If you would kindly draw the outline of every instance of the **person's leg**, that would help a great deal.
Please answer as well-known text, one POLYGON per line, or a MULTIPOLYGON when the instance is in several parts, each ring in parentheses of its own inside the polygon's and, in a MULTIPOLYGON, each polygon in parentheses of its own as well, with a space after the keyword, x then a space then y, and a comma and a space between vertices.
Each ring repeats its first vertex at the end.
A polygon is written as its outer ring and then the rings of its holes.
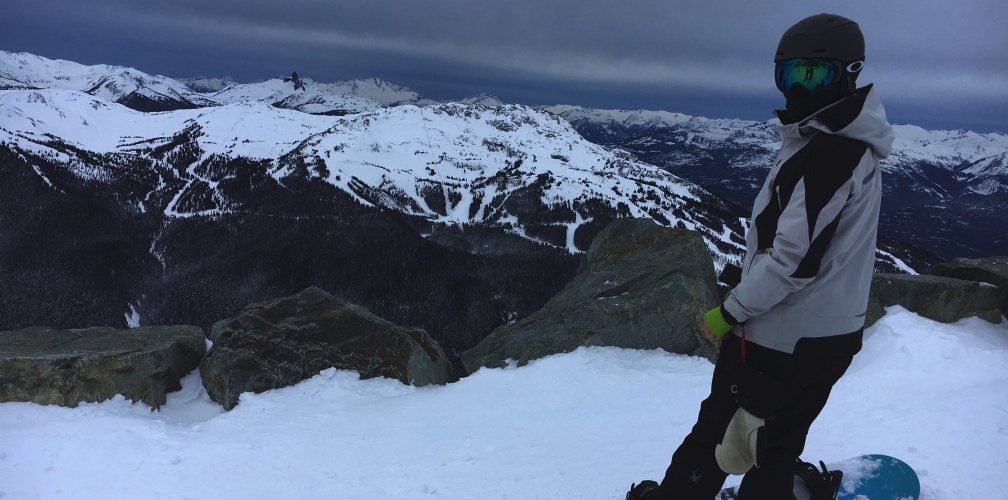
POLYGON ((802 454, 809 429, 825 405, 831 388, 842 373, 840 371, 812 386, 805 388, 793 402, 787 406, 773 419, 767 422, 767 454, 762 464, 752 469, 744 476, 740 490, 740 499, 790 498, 779 494, 783 492, 790 493, 793 485, 793 473, 795 461, 802 454))
MULTIPOLYGON (((739 491, 741 500, 752 499, 789 498, 793 487, 793 474, 795 462, 803 452, 809 429, 826 404, 833 386, 848 369, 854 354, 834 351, 826 355, 815 349, 796 349, 792 373, 789 382, 798 387, 798 395, 767 422, 767 452, 763 463, 749 471, 744 477, 739 491)), ((787 373, 773 373, 778 377, 788 377, 787 373)))
MULTIPOLYGON (((846 336, 824 339, 802 339, 793 355, 772 350, 751 343, 747 345, 747 365, 784 384, 789 401, 767 421, 767 451, 762 463, 745 474, 740 490, 740 499, 790 498, 793 484, 793 465, 803 450, 808 430, 825 405, 833 386, 845 372, 860 347, 861 331, 846 336), (791 390, 798 395, 791 400, 791 390)), ((649 492, 645 499, 707 500, 715 496, 727 477, 715 460, 714 453, 739 405, 732 386, 737 384, 741 359, 740 338, 729 334, 723 341, 712 379, 710 396, 703 402, 695 425, 673 456, 660 487, 649 492)), ((775 398, 780 395, 761 394, 758 386, 755 395, 775 398)), ((770 392, 781 390, 777 387, 770 392)))
POLYGON ((731 388, 733 384, 732 365, 740 360, 740 339, 730 333, 723 340, 712 379, 710 396, 702 402, 696 424, 674 453, 669 466, 658 490, 646 498, 686 500, 693 499, 711 500, 719 491, 728 475, 719 468, 714 455, 715 447, 722 439, 728 424, 738 407, 731 388))

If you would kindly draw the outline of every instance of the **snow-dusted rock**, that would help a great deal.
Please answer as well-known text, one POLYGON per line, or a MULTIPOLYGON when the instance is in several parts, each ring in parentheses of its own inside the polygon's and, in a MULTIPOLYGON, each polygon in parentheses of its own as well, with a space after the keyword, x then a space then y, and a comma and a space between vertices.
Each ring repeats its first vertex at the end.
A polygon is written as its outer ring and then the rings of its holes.
POLYGON ((949 263, 937 264, 930 269, 929 273, 938 276, 989 283, 1000 288, 1004 294, 1008 296, 1008 256, 996 256, 982 259, 974 259, 958 258, 949 263))
POLYGON ((181 389, 180 378, 188 374, 198 366, 207 348, 201 328, 189 326, 152 326, 126 330, 116 330, 106 327, 62 331, 45 328, 31 328, 19 331, 0 332, 0 402, 21 401, 75 407, 82 402, 101 402, 122 394, 126 399, 143 402, 155 408, 166 403, 166 393, 181 389))
POLYGON ((692 231, 663 227, 648 219, 623 219, 612 223, 597 237, 588 251, 577 276, 539 311, 516 323, 498 328, 462 356, 467 371, 473 372, 482 367, 500 367, 512 360, 522 365, 534 359, 571 351, 581 346, 611 346, 640 349, 660 348, 670 352, 714 357, 715 352, 702 340, 702 314, 719 303, 714 266, 700 234, 692 231))
POLYGON ((379 318, 363 308, 337 299, 317 287, 311 287, 293 296, 250 305, 237 316, 214 324, 212 335, 213 345, 200 367, 204 385, 210 397, 230 411, 244 392, 258 392, 290 386, 316 375, 322 370, 333 368, 359 371, 361 378, 388 377, 413 385, 444 384, 454 380, 452 368, 442 348, 422 329, 401 327, 379 318))
POLYGON ((874 275, 872 285, 872 293, 884 307, 898 305, 929 319, 945 323, 952 323, 967 317, 975 316, 994 323, 1000 323, 1002 315, 1003 292, 995 286, 978 282, 930 275, 911 275, 880 273, 874 275))

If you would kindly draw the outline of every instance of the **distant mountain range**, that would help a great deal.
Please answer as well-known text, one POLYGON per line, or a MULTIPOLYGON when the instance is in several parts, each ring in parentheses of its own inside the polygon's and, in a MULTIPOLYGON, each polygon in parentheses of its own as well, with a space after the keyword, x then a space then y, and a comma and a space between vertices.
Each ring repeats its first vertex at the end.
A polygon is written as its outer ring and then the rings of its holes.
MULTIPOLYGON (((883 162, 884 193, 880 234, 929 249, 944 259, 1008 254, 1008 149, 1008 136, 997 133, 982 134, 966 131, 929 131, 910 125, 894 125, 896 137, 893 154, 883 162)), ((715 120, 665 112, 586 109, 573 106, 555 106, 547 109, 571 122, 579 133, 593 142, 626 150, 642 161, 661 167, 676 175, 690 180, 744 207, 751 206, 779 147, 779 137, 775 129, 776 121, 715 120)))
MULTIPOLYGON (((454 358, 495 328, 536 311, 574 275, 582 253, 606 224, 619 217, 649 217, 662 224, 700 231, 718 268, 741 259, 748 198, 775 143, 770 124, 698 118, 651 112, 602 112, 569 107, 547 110, 503 104, 491 96, 475 96, 462 103, 434 103, 405 88, 377 80, 321 84, 305 78, 301 89, 283 78, 242 85, 225 78, 180 81, 114 66, 89 66, 0 51, 0 254, 0 289, 9 291, 0 310, 0 330, 45 325, 63 328, 131 323, 212 325, 252 301, 288 295, 314 284, 399 324, 425 327, 454 358), (733 182, 712 182, 720 168, 733 182)), ((952 175, 984 200, 1002 197, 1003 177, 986 175, 987 144, 944 142, 974 163, 952 175)), ((939 259, 925 249, 883 236, 878 251, 880 270, 920 272, 939 259)), ((930 150, 914 148, 907 156, 917 158, 930 150)), ((984 135, 996 145, 1005 136, 984 135)), ((952 196, 945 178, 938 183, 952 196)))
MULTIPOLYGON (((712 250, 738 249, 740 238, 723 228, 726 224, 741 232, 741 225, 707 192, 660 169, 639 162, 621 151, 607 149, 585 140, 560 118, 528 107, 445 104, 427 107, 401 106, 378 109, 337 119, 263 104, 254 89, 277 96, 274 80, 254 86, 230 87, 213 95, 234 99, 232 104, 155 114, 138 112, 85 93, 65 90, 24 90, 0 94, 0 114, 5 120, 0 139, 20 153, 30 153, 62 165, 62 169, 85 180, 116 184, 141 173, 120 165, 143 162, 152 183, 118 191, 118 202, 143 214, 153 209, 170 218, 223 215, 244 210, 246 193, 229 185, 229 180, 247 174, 214 165, 236 159, 263 162, 267 176, 281 186, 293 175, 335 186, 364 205, 388 209, 435 224, 491 224, 530 240, 578 253, 588 246, 575 236, 579 227, 599 217, 610 219, 614 216, 652 217, 661 222, 707 232, 712 250)), ((38 167, 39 178, 51 184, 50 171, 38 167)))
POLYGON ((46 89, 79 91, 103 100, 120 104, 132 109, 143 111, 165 111, 197 108, 216 105, 214 101, 201 94, 191 90, 179 81, 163 76, 152 76, 130 68, 106 65, 87 66, 64 60, 52 60, 31 54, 0 51, 0 90, 25 90, 46 89))

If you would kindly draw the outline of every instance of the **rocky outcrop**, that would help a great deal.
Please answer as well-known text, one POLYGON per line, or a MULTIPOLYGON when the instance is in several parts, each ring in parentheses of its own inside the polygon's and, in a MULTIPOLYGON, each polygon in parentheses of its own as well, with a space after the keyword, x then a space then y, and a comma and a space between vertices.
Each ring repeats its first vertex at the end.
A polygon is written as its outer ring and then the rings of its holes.
POLYGON ((249 305, 236 317, 218 322, 213 326, 211 338, 213 345, 201 365, 203 384, 211 398, 229 410, 235 406, 242 392, 259 392, 293 385, 332 367, 360 372, 361 378, 388 377, 412 385, 444 384, 454 380, 453 370, 440 345, 423 330, 398 326, 375 316, 365 309, 337 299, 316 286, 292 296, 249 305))
POLYGON ((866 329, 872 326, 880 319, 885 316, 886 311, 878 299, 873 292, 869 292, 869 300, 866 313, 866 318, 864 328, 866 329))
POLYGON ((715 351, 701 340, 703 313, 719 303, 713 264, 708 249, 699 233, 660 226, 650 219, 624 220, 614 221, 597 236, 587 253, 576 277, 540 310, 519 322, 497 328, 482 341, 462 355, 464 366, 471 373, 481 367, 501 367, 511 359, 520 365, 548 355, 572 351, 580 346, 612 346, 641 349, 659 348, 671 352, 714 357, 715 351))
POLYGON ((937 276, 926 275, 880 274, 873 275, 872 294, 884 307, 899 305, 924 317, 943 323, 951 323, 970 316, 976 316, 994 323, 1000 323, 1002 315, 1003 293, 999 287, 984 283, 937 276))
MULTIPOLYGON (((1003 295, 1008 295, 1008 256, 997 256, 981 259, 971 259, 961 258, 955 259, 950 263, 937 264, 930 269, 929 274, 933 275, 992 284, 1000 288, 1003 295)), ((1005 311, 1003 302, 1000 310, 1005 311)))
POLYGON ((38 327, 17 331, 0 332, 0 402, 20 401, 75 407, 80 403, 104 401, 120 394, 129 400, 140 401, 157 409, 165 403, 167 393, 181 389, 180 379, 198 366, 206 350, 205 339, 201 328, 186 326, 153 326, 126 330, 117 330, 104 327, 73 330, 56 330, 38 327))

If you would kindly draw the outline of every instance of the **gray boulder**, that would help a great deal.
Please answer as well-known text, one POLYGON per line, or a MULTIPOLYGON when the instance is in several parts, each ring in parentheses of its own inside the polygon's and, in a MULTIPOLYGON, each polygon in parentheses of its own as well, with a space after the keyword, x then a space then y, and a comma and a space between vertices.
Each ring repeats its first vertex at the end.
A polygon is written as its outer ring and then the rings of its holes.
POLYGON ((874 292, 870 292, 864 328, 866 329, 870 327, 885 315, 885 310, 879 300, 875 295, 874 292))
POLYGON ((713 359, 716 351, 702 340, 702 314, 719 303, 711 255, 699 233, 660 226, 650 219, 624 220, 614 221, 597 236, 587 253, 575 278, 540 310, 517 323, 496 328, 483 341, 461 355, 465 367, 471 373, 482 367, 502 367, 510 358, 522 366, 531 360, 558 353, 569 352, 580 346, 612 346, 640 349, 660 348, 670 352, 704 356, 713 359))
POLYGON ((884 307, 899 305, 924 317, 943 323, 951 323, 970 316, 976 316, 994 323, 1000 323, 1002 314, 1003 293, 998 287, 983 283, 929 275, 911 275, 880 273, 873 276, 872 293, 884 307))
MULTIPOLYGON (((941 263, 934 266, 930 269, 929 274, 939 276, 993 284, 1001 289, 1003 296, 1008 293, 1008 256, 997 256, 981 259, 956 258, 950 263, 941 263)), ((1000 308, 1004 312, 1003 302, 1000 308)))
POLYGON ((0 332, 0 402, 18 401, 74 407, 83 402, 97 402, 109 399, 119 394, 132 401, 141 401, 156 409, 165 403, 167 393, 181 389, 180 378, 197 368, 206 350, 205 338, 200 328, 189 326, 152 326, 126 330, 103 327, 73 330, 57 330, 39 327, 16 331, 0 332))
POLYGON ((455 380, 451 365, 441 347, 422 329, 401 327, 375 316, 365 309, 337 299, 319 288, 311 287, 293 296, 250 305, 233 318, 218 322, 211 328, 213 345, 201 365, 203 384, 211 398, 229 410, 235 406, 242 392, 259 392, 293 385, 331 367, 359 372, 361 378, 388 377, 412 385, 444 384, 455 380))

